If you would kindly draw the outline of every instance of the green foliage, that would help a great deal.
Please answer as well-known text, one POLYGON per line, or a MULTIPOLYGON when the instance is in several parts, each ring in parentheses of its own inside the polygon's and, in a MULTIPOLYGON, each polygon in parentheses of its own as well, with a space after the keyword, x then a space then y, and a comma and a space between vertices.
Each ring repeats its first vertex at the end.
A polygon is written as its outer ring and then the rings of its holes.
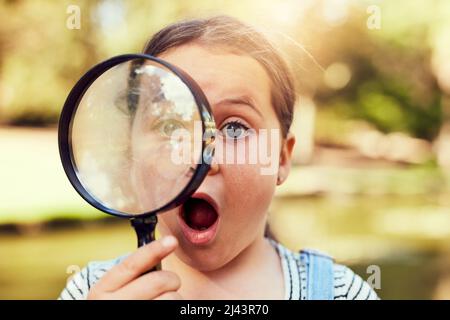
MULTIPOLYGON (((98 58, 88 19, 83 19, 83 32, 66 28, 66 12, 67 2, 31 1, 1 2, 0 9, 3 16, 0 20, 0 54, 0 80, 1 84, 0 107, 0 122, 28 125, 43 125, 57 122, 58 116, 65 98, 71 87, 86 67, 92 64, 98 58)), ((89 11, 94 3, 86 1, 79 1, 79 6, 89 11)))
POLYGON ((330 89, 323 83, 317 83, 316 96, 320 108, 333 109, 338 121, 354 118, 366 121, 384 133, 401 132, 430 141, 436 138, 445 119, 442 101, 444 94, 438 85, 432 65, 433 53, 436 49, 431 40, 443 27, 443 20, 434 20, 429 7, 423 2, 416 1, 412 11, 403 12, 402 4, 387 3, 381 7, 383 22, 381 30, 375 31, 364 27, 365 12, 356 10, 352 14, 353 19, 342 26, 328 30, 320 37, 331 39, 326 51, 319 53, 318 59, 324 62, 325 67, 337 61, 344 63, 351 69, 352 79, 345 88, 338 90, 330 89), (399 19, 408 14, 408 19, 399 19), (420 19, 415 19, 415 15, 421 15, 420 19), (392 16, 395 12, 397 20, 392 16))
POLYGON ((370 81, 359 86, 357 94, 356 105, 354 112, 354 116, 364 119, 373 124, 380 130, 387 133, 397 131, 405 132, 417 137, 432 140, 438 133, 442 120, 442 116, 440 100, 436 99, 428 105, 419 105, 412 99, 411 95, 406 89, 401 86, 387 80, 380 79, 380 81, 370 81))

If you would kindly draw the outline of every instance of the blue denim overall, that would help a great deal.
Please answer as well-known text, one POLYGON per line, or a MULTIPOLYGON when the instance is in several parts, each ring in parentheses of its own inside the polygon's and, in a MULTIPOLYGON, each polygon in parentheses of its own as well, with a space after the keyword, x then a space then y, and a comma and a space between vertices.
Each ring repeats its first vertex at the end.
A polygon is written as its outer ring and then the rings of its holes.
POLYGON ((332 258, 318 251, 308 249, 308 250, 300 250, 300 258, 305 267, 306 273, 306 300, 334 300, 334 275, 333 266, 334 262, 332 258))

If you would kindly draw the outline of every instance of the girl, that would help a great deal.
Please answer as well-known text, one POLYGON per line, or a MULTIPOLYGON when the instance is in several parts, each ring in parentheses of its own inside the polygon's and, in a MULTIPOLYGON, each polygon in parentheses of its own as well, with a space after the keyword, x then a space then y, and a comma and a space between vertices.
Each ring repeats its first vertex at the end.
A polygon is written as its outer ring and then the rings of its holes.
POLYGON ((194 195, 182 206, 159 216, 158 231, 162 238, 140 248, 132 254, 110 261, 90 263, 70 281, 60 295, 60 299, 309 299, 379 299, 367 283, 345 266, 334 264, 331 258, 314 251, 293 252, 265 234, 267 214, 276 186, 282 184, 289 174, 295 138, 289 131, 293 116, 293 110, 296 98, 292 76, 285 62, 277 51, 261 33, 233 18, 220 16, 208 19, 186 21, 167 26, 152 37, 146 46, 144 52, 167 61, 187 72, 200 86, 208 98, 219 133, 215 148, 236 148, 241 143, 255 141, 261 129, 277 130, 281 133, 275 159, 276 171, 269 174, 260 174, 261 164, 224 164, 213 161, 208 175, 194 195), (159 271, 144 273, 160 262, 163 268, 159 271))

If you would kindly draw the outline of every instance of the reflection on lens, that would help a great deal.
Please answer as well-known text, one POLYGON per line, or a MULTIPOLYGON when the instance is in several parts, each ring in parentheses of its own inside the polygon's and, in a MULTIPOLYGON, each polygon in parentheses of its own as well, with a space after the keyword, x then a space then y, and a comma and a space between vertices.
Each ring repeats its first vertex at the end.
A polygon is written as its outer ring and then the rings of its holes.
POLYGON ((128 214, 135 215, 153 211, 167 204, 183 190, 191 179, 192 171, 201 155, 201 150, 187 147, 193 145, 195 123, 201 121, 199 111, 192 93, 182 80, 167 68, 151 60, 141 59, 134 59, 111 68, 98 77, 86 91, 80 100, 71 124, 71 139, 73 160, 77 175, 86 190, 99 202, 109 208, 128 214), (187 161, 173 161, 173 155, 183 151, 187 161), (183 130, 183 135, 176 135, 183 130))

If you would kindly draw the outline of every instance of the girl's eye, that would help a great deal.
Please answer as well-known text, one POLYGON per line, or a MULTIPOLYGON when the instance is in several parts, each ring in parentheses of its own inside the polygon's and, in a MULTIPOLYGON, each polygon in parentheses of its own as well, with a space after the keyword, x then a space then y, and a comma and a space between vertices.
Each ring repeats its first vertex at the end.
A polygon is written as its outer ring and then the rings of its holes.
POLYGON ((243 124, 238 121, 231 121, 223 126, 220 131, 228 138, 235 139, 235 140, 243 138, 248 135, 248 132, 249 128, 243 124))
POLYGON ((159 134, 163 135, 162 136, 170 138, 175 131, 179 129, 183 129, 185 128, 182 122, 178 121, 174 119, 167 119, 169 120, 164 120, 159 122, 151 129, 156 130, 157 130, 159 134))

